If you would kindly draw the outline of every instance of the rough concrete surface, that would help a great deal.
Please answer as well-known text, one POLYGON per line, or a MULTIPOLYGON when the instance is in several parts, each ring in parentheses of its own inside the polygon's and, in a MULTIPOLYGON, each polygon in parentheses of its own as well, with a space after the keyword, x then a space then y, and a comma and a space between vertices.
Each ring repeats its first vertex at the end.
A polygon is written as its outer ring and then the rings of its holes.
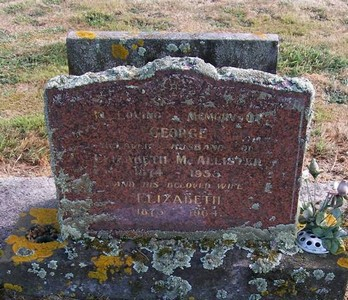
POLYGON ((9 177, 7 178, 0 178, 0 242, 2 246, 5 239, 13 229, 13 227, 17 221, 21 212, 25 212, 34 207, 54 207, 58 204, 55 199, 55 188, 53 178, 47 177, 9 177))

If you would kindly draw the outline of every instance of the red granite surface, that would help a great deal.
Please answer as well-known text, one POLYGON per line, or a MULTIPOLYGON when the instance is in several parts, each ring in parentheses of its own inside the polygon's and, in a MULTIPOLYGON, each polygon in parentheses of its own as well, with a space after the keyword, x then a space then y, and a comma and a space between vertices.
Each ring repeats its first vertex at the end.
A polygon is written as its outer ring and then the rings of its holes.
POLYGON ((72 201, 92 199, 93 205, 88 213, 93 215, 108 214, 106 220, 92 224, 90 230, 112 230, 116 231, 141 230, 188 231, 225 229, 245 225, 266 227, 294 222, 296 213, 299 188, 298 178, 301 172, 307 121, 304 115, 311 99, 309 94, 270 89, 252 84, 220 81, 189 71, 158 71, 155 77, 144 80, 128 80, 93 84, 64 90, 52 89, 47 91, 49 127, 52 131, 53 155, 56 166, 55 172, 57 176, 61 173, 68 175, 71 188, 67 191, 59 189, 58 196, 72 201), (78 187, 79 177, 87 184, 78 187))

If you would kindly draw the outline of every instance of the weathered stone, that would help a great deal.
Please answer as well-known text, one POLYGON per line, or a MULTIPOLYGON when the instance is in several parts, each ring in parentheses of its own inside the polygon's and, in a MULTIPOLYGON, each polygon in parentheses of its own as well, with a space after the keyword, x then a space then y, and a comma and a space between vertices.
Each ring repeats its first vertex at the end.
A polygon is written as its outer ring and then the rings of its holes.
POLYGON ((254 69, 272 73, 276 73, 278 49, 278 36, 273 34, 247 34, 213 33, 190 34, 186 33, 143 33, 135 34, 123 32, 97 32, 73 31, 68 34, 67 41, 67 50, 70 75, 81 75, 87 72, 94 72, 103 71, 121 65, 129 65, 140 67, 156 59, 168 56, 180 57, 187 56, 202 58, 205 62, 210 63, 217 67, 229 66, 246 69, 254 69))
POLYGON ((63 236, 81 237, 86 234, 95 235, 101 232, 114 235, 127 234, 140 234, 144 231, 160 234, 164 232, 174 235, 185 232, 227 230, 236 227, 268 228, 281 224, 294 224, 296 215, 302 162, 306 139, 307 124, 311 114, 312 85, 307 81, 298 79, 288 79, 258 71, 229 68, 217 69, 197 58, 172 58, 168 57, 148 64, 142 68, 120 67, 101 73, 77 76, 62 76, 54 78, 48 83, 45 94, 47 123, 51 147, 52 167, 55 175, 63 236))
POLYGON ((277 252, 279 249, 270 247, 269 243, 253 241, 246 243, 231 235, 216 240, 204 239, 193 241, 184 239, 168 240, 146 239, 100 241, 96 239, 74 242, 70 240, 59 246, 51 247, 52 243, 40 244, 32 243, 28 244, 21 242, 21 238, 36 219, 27 216, 22 218, 9 244, 0 260, 0 283, 4 288, 1 299, 12 299, 15 293, 19 299, 41 299, 53 295, 62 299, 69 297, 76 299, 233 299, 246 300, 250 299, 325 300, 344 300, 348 269, 339 267, 336 262, 339 257, 331 255, 298 254, 291 256, 277 252), (50 247, 53 251, 41 259, 37 254, 50 247), (29 248, 26 253, 23 249, 24 245, 29 248), (31 258, 29 252, 34 252, 31 258), (15 251, 21 247, 22 251, 15 251))

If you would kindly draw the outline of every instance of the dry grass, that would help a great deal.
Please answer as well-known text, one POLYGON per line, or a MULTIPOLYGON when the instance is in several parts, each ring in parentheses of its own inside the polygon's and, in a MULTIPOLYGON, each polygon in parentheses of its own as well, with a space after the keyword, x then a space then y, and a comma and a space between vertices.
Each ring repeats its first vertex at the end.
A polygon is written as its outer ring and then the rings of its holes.
POLYGON ((1 0, 0 6, 0 139, 12 142, 3 142, 0 154, 0 176, 17 175, 28 175, 37 174, 48 174, 48 148, 44 137, 38 128, 31 128, 23 134, 19 134, 15 124, 18 117, 31 118, 42 113, 42 93, 45 82, 53 76, 67 72, 64 44, 67 30, 112 30, 141 31, 227 32, 278 33, 282 42, 279 74, 295 74, 304 75, 311 79, 317 91, 315 107, 316 115, 313 126, 311 142, 306 160, 313 156, 317 157, 330 178, 338 179, 348 175, 347 119, 348 89, 348 3, 344 0, 277 0, 273 1, 261 0, 252 1, 242 0, 194 0, 190 1, 170 0, 99 0, 95 1, 81 0, 23 0, 7 1, 1 0), (43 153, 37 160, 37 151, 43 153), (3 121, 7 122, 6 129, 3 121))

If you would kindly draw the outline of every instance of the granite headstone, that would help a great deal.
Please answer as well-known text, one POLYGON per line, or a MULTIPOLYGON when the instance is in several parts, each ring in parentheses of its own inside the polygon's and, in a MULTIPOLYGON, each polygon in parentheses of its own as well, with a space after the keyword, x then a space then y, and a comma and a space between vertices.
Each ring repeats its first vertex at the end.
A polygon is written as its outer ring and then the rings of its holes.
POLYGON ((45 108, 51 147, 52 165, 58 192, 60 216, 63 236, 80 237, 85 234, 94 236, 102 231, 115 236, 145 232, 166 232, 175 234, 187 232, 205 232, 248 226, 263 228, 295 222, 303 158, 307 136, 307 127, 311 114, 312 86, 307 80, 295 78, 289 79, 263 72, 226 67, 218 69, 198 58, 175 58, 167 57, 148 64, 141 68, 121 66, 101 73, 90 73, 80 76, 59 76, 49 81, 45 93, 45 108))

